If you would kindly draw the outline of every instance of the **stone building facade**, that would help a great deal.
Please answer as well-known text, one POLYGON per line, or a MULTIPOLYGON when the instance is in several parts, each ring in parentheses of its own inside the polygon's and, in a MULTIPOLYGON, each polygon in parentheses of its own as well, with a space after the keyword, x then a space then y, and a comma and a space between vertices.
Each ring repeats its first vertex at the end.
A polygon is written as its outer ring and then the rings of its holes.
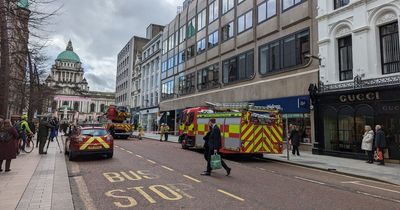
POLYGON ((400 0, 390 0, 369 1, 361 0, 338 0, 332 1, 318 0, 319 50, 321 58, 320 79, 320 84, 314 101, 315 105, 316 121, 321 122, 316 127, 317 144, 313 152, 356 158, 365 158, 365 154, 361 149, 361 142, 365 124, 373 127, 377 124, 382 125, 385 132, 388 145, 387 157, 393 160, 400 161, 400 101, 398 95, 400 91, 400 45, 399 32, 400 0))
POLYGON ((56 113, 61 120, 74 121, 78 120, 81 121, 97 121, 97 117, 102 116, 106 111, 108 106, 115 104, 115 93, 109 92, 100 92, 90 91, 88 83, 84 75, 84 70, 80 58, 73 50, 72 42, 69 40, 66 50, 60 53, 55 61, 55 63, 52 67, 50 74, 47 78, 46 81, 47 86, 55 90, 55 95, 54 100, 50 106, 56 113))

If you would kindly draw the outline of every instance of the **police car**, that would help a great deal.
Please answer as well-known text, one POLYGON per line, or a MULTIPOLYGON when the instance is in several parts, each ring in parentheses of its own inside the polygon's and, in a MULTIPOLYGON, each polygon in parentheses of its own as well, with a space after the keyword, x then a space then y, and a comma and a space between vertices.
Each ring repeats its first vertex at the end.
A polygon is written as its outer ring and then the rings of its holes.
POLYGON ((90 125, 86 125, 72 128, 70 134, 65 142, 65 154, 69 156, 69 160, 74 160, 77 156, 90 155, 104 155, 108 158, 112 158, 113 154, 113 138, 111 134, 102 126, 90 125))

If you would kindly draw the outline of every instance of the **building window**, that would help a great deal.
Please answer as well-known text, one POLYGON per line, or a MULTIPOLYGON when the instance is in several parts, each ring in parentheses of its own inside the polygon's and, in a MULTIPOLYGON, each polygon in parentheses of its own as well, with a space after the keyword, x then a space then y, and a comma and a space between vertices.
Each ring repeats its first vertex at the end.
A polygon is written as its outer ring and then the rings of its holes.
POLYGON ((172 50, 174 47, 175 46, 174 41, 174 34, 173 34, 169 37, 168 42, 168 51, 172 50))
POLYGON ((101 104, 100 107, 100 112, 103 112, 104 114, 105 110, 105 104, 101 104))
POLYGON ((234 57, 227 60, 223 61, 223 81, 225 84, 233 82, 242 80, 249 79, 254 75, 254 54, 253 50, 252 50, 234 57))
POLYGON ((259 54, 259 70, 261 74, 266 74, 291 68, 302 65, 304 65, 309 61, 306 55, 310 53, 310 49, 309 30, 307 30, 293 34, 281 39, 267 44, 260 47, 259 54))
POLYGON ((216 0, 210 4, 209 7, 209 23, 210 23, 217 19, 219 15, 219 0, 216 0))
POLYGON ((252 20, 253 19, 252 16, 253 12, 251 11, 250 11, 245 14, 239 17, 238 20, 237 26, 238 28, 238 34, 242 32, 251 28, 252 28, 253 25, 252 20))
POLYGON ((182 26, 179 30, 179 43, 181 43, 186 40, 186 25, 182 26))
POLYGON ((205 27, 206 25, 206 9, 205 9, 199 13, 198 16, 197 23, 198 25, 197 30, 199 31, 205 27))
POLYGON ((284 11, 293 7, 299 4, 304 2, 305 1, 307 0, 284 0, 282 1, 282 5, 283 11, 284 11))
POLYGON ((190 38, 195 35, 196 31, 196 18, 192 18, 187 24, 187 36, 185 37, 190 38))
POLYGON ((169 80, 171 81, 165 82, 162 84, 162 99, 165 99, 172 98, 174 94, 174 80, 169 80))
POLYGON ((180 77, 179 80, 178 90, 180 95, 191 94, 189 93, 194 93, 195 89, 195 73, 190 73, 190 74, 180 77))
POLYGON ((260 23, 276 15, 276 0, 267 0, 259 5, 257 9, 257 17, 258 23, 260 23))
POLYGON ((167 53, 168 51, 168 40, 164 40, 166 41, 163 41, 163 49, 162 50, 163 54, 167 53))
POLYGON ((353 145, 355 140, 354 129, 355 131, 354 124, 355 126, 354 119, 354 109, 351 107, 346 106, 346 107, 341 108, 338 113, 338 150, 352 152, 353 145))
POLYGON ((74 111, 79 111, 79 102, 74 102, 74 111))
POLYGON ((198 71, 197 74, 197 88, 199 91, 203 90, 207 90, 215 87, 219 87, 219 64, 217 63, 206 68, 198 71))
POLYGON ((95 112, 95 105, 93 102, 90 106, 90 112, 95 112))
POLYGON ((234 36, 234 22, 231 22, 226 25, 222 27, 222 42, 228 40, 234 36))
POLYGON ((204 38, 202 39, 201 40, 197 42, 197 53, 198 55, 204 52, 205 52, 206 46, 206 39, 204 38))
POLYGON ((167 61, 163 62, 162 61, 161 71, 164 72, 167 70, 167 61))
POLYGON ((217 46, 219 41, 218 36, 218 30, 212 33, 208 36, 208 47, 209 49, 214 47, 217 46))
POLYGON ((394 22, 380 27, 380 36, 381 54, 382 70, 382 74, 389 74, 393 73, 400 72, 400 50, 399 39, 398 22, 394 22))
POLYGON ((338 47, 339 63, 340 81, 350 80, 353 79, 353 68, 352 47, 352 36, 348 36, 343 38, 338 39, 338 47))
POLYGON ((168 60, 168 68, 166 69, 170 69, 174 67, 174 55, 172 58, 171 56, 168 60))
POLYGON ((234 7, 234 0, 222 0, 222 14, 225 14, 226 13, 234 7))
POLYGON ((186 55, 188 60, 194 57, 195 55, 195 45, 193 45, 189 47, 188 46, 186 55))
POLYGON ((334 0, 334 9, 337 9, 344 6, 349 4, 350 0, 334 0))
POLYGON ((180 53, 179 51, 178 58, 178 64, 182 64, 181 63, 185 62, 185 53, 186 52, 182 51, 180 53))

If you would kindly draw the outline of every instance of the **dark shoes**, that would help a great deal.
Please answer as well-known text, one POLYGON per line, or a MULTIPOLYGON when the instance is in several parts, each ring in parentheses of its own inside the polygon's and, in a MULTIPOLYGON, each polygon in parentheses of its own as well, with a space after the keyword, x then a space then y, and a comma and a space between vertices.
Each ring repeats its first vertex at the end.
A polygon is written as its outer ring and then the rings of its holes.
POLYGON ((211 174, 212 173, 206 171, 202 173, 201 172, 201 176, 210 176, 211 174))
POLYGON ((12 170, 10 169, 6 169, 5 172, 10 172, 12 170))
POLYGON ((229 176, 231 172, 231 168, 229 168, 225 171, 227 172, 226 176, 229 176))

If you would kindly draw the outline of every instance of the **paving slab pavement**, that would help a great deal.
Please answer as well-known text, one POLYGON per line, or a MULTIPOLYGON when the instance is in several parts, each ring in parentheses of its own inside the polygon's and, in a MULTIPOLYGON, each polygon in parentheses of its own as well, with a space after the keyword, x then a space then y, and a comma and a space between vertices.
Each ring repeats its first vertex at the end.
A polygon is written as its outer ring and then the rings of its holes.
MULTIPOLYGON (((293 156, 290 151, 290 155, 289 160, 287 160, 287 152, 285 149, 282 154, 265 154, 264 158, 303 166, 307 167, 311 167, 323 170, 331 170, 333 169, 337 172, 365 178, 378 180, 391 183, 393 184, 400 185, 400 164, 395 164, 387 163, 383 166, 375 164, 369 164, 362 160, 351 159, 331 156, 319 155, 315 155, 310 152, 312 151, 301 151, 301 156, 293 156)), ((144 138, 147 138, 155 140, 159 140, 160 136, 158 134, 150 133, 145 133, 144 138)), ((178 137, 173 135, 169 135, 168 141, 178 143, 178 137)))
MULTIPOLYGON (((47 155, 39 155, 37 147, 31 152, 33 153, 19 155, 11 164, 11 172, 7 173, 0 173, 0 209, 30 209, 34 210, 39 209, 49 209, 64 210, 74 209, 64 154, 60 152, 56 142, 51 142, 47 155)), ((61 137, 59 137, 59 138, 62 147, 61 137)))

